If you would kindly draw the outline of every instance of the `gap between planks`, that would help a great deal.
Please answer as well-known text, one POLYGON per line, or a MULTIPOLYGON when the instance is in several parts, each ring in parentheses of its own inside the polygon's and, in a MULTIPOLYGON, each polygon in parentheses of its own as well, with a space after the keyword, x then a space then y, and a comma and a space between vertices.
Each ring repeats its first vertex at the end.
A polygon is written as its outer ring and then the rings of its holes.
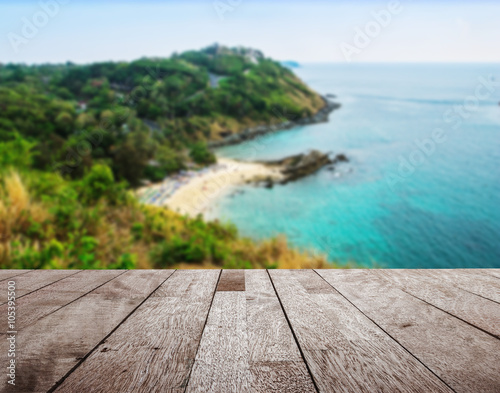
MULTIPOLYGON (((500 344, 498 339, 427 303, 420 300, 398 288, 391 280, 387 281, 371 270, 345 271, 336 271, 320 270, 315 273, 323 277, 334 288, 395 339, 423 364, 454 390, 460 392, 479 391, 496 393, 500 384, 500 377, 497 366, 500 362, 500 344)), ((475 290, 484 290, 480 287, 476 286, 475 290)))
POLYGON ((86 390, 88 386, 92 386, 94 392, 120 392, 124 391, 145 392, 161 392, 165 391, 179 393, 185 390, 186 380, 192 366, 196 350, 201 338, 203 328, 212 299, 210 295, 214 293, 221 271, 178 270, 163 284, 125 321, 82 362, 78 368, 70 374, 56 390, 56 392, 72 392, 79 393, 86 390), (121 378, 112 378, 118 374, 121 378))
MULTIPOLYGON (((16 283, 16 299, 24 298, 23 297, 45 288, 62 280, 82 272, 82 270, 36 270, 32 271, 28 271, 27 273, 18 275, 4 280, 15 281, 16 283), (44 281, 38 279, 40 274, 49 276, 44 281)), ((8 302, 6 301, 0 304, 0 306, 8 302)))
POLYGON ((122 320, 101 340, 83 357, 81 358, 79 362, 52 386, 46 393, 51 393, 57 390, 58 387, 63 384, 64 381, 90 356, 96 351, 99 346, 103 344, 106 340, 138 310, 155 292, 171 278, 175 271, 170 274, 153 289, 129 314, 122 320))

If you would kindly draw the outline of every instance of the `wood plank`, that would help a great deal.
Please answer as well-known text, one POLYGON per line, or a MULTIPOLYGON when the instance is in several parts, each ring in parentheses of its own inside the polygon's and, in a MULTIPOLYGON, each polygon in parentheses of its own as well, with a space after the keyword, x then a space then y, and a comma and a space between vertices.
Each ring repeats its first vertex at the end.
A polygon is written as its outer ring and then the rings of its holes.
POLYGON ((245 273, 246 287, 246 317, 248 328, 248 335, 250 346, 250 360, 253 362, 284 362, 288 361, 297 362, 302 362, 303 360, 273 287, 267 271, 261 270, 247 270, 245 273))
POLYGON ((251 391, 260 393, 275 392, 293 392, 299 393, 316 392, 314 385, 289 326, 274 289, 267 271, 259 270, 246 270, 245 274, 246 294, 246 316, 249 345, 251 385, 251 391))
POLYGON ((246 297, 244 292, 216 292, 214 299, 193 368, 192 374, 186 392, 250 392, 249 367, 249 353, 246 320, 246 297))
POLYGON ((489 275, 483 274, 480 272, 475 272, 474 269, 465 270, 458 270, 460 269, 453 270, 447 269, 449 270, 426 270, 425 272, 431 277, 447 281, 458 287, 483 297, 494 301, 500 304, 500 283, 498 279, 489 275))
MULTIPOLYGON (((62 279, 80 272, 79 270, 35 270, 12 278, 12 280, 16 282, 16 297, 17 299, 37 290, 54 283, 62 279)), ((7 302, 3 302, 0 304, 4 304, 7 302)))
POLYGON ((223 270, 217 287, 217 292, 222 291, 245 291, 245 270, 223 270))
POLYGON ((300 393, 317 392, 309 375, 303 361, 298 362, 275 362, 265 363, 267 362, 252 363, 250 367, 252 378, 252 383, 250 392, 255 393, 283 392, 292 393, 300 393))
POLYGON ((249 344, 251 392, 265 393, 270 392, 293 392, 299 393, 316 392, 314 385, 289 326, 267 271, 261 270, 246 270, 245 274, 246 296, 246 319, 249 344))
POLYGON ((90 354, 88 358, 73 372, 68 376, 56 391, 66 393, 73 392, 77 393, 84 392, 91 386, 93 393, 124 392, 184 392, 220 274, 220 270, 187 270, 176 272, 114 332, 90 354))
POLYGON ((31 271, 32 270, 24 270, 6 269, 0 269, 0 281, 8 280, 8 279, 19 276, 23 274, 25 274, 31 271))
POLYGON ((406 293, 393 284, 388 282, 369 270, 334 271, 318 270, 319 274, 365 314, 395 339, 457 392, 497 392, 500 385, 500 340, 493 337, 457 319, 406 293))
POLYGON ((500 278, 500 269, 481 269, 481 272, 485 274, 487 274, 493 276, 497 278, 500 278))
MULTIPOLYGON (((16 317, 16 324, 17 330, 21 330, 30 325, 35 323, 40 319, 49 314, 63 307, 105 283, 124 273, 125 271, 111 270, 109 271, 83 271, 76 275, 70 276, 18 299, 16 303, 17 310, 16 317)), ((0 308, 0 315, 7 315, 7 304, 3 304, 0 308)), ((0 334, 0 339, 6 334, 4 329, 0 334)))
POLYGON ((322 285, 322 278, 313 271, 299 271, 271 270, 270 274, 273 282, 317 386, 321 392, 450 392, 451 390, 403 348, 332 288, 328 289, 322 285), (308 289, 317 286, 322 288, 322 294, 308 293, 308 289), (307 285, 303 284, 305 280, 309 281, 307 285))
POLYGON ((380 269, 372 272, 384 278, 390 283, 395 284, 406 292, 439 308, 495 336, 500 338, 500 304, 463 290, 453 285, 451 282, 438 279, 428 275, 425 271, 419 270, 390 270, 380 269))
POLYGON ((273 288, 267 272, 263 270, 244 271, 246 291, 224 291, 216 293, 204 332, 186 392, 295 392, 299 393, 316 391, 273 288))
MULTIPOLYGON (((29 392, 46 392, 64 377, 131 313, 146 298, 174 272, 170 270, 146 271, 129 271, 108 282, 94 291, 38 321, 18 334, 18 344, 19 351, 17 373, 19 377, 14 389, 4 391, 29 392)), ((0 355, 4 363, 5 344, 2 339, 0 355)), ((0 386, 6 386, 4 372, 0 380, 0 386)), ((88 386, 79 392, 91 391, 88 386)), ((87 279, 95 279, 95 276, 88 276, 87 279)), ((106 277, 105 271, 99 273, 106 277)))

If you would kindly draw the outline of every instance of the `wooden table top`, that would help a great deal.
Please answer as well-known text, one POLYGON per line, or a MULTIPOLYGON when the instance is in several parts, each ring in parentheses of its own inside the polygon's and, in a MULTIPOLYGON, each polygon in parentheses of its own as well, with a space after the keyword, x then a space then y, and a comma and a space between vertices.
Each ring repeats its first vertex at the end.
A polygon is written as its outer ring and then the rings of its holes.
POLYGON ((0 392, 70 392, 74 393, 171 392, 298 392, 500 392, 500 269, 459 270, 211 270, 51 271, 0 270, 0 314, 2 321, 0 348, 0 392), (8 384, 9 344, 10 331, 14 331, 16 359, 15 386, 8 384), (14 329, 7 324, 8 306, 6 293, 14 287, 16 292, 14 329))

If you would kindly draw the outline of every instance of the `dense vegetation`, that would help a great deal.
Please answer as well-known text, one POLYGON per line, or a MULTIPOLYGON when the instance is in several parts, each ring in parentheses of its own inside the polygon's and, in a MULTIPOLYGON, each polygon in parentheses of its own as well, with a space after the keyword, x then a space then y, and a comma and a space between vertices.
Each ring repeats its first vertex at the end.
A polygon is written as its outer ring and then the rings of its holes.
POLYGON ((0 66, 0 142, 35 143, 34 167, 43 170, 57 170, 78 179, 96 162, 103 162, 111 167, 115 177, 137 187, 143 179, 157 180, 181 169, 192 160, 201 165, 215 161, 213 155, 206 149, 205 142, 256 125, 283 121, 280 114, 295 118, 310 115, 323 105, 321 98, 306 86, 288 69, 250 49, 235 49, 213 46, 201 51, 191 51, 165 59, 142 59, 129 63, 100 63, 82 66, 69 63, 64 65, 27 66, 10 64, 0 66))
POLYGON ((64 180, 58 173, 29 171, 21 174, 9 171, 2 173, 2 184, 0 188, 0 267, 5 268, 79 268, 88 269, 111 268, 128 269, 132 268, 203 267, 248 268, 323 268, 328 266, 324 258, 299 252, 288 247, 285 239, 279 238, 259 243, 238 237, 236 227, 216 222, 205 222, 200 218, 187 218, 164 208, 140 205, 123 183, 116 183, 109 166, 97 164, 80 180, 64 180))
POLYGON ((216 157, 207 148, 205 141, 255 125, 284 121, 275 113, 285 113, 294 117, 307 116, 321 107, 323 101, 287 69, 264 57, 260 52, 246 49, 230 49, 214 46, 204 50, 188 52, 165 59, 142 59, 129 63, 103 63, 80 66, 75 64, 30 66, 9 64, 0 66, 0 268, 162 268, 187 264, 206 267, 221 266, 228 268, 326 267, 324 258, 289 249, 283 237, 260 243, 238 237, 236 228, 232 225, 181 216, 167 209, 140 205, 130 190, 146 179, 157 181, 188 166, 201 166, 213 163, 216 157))

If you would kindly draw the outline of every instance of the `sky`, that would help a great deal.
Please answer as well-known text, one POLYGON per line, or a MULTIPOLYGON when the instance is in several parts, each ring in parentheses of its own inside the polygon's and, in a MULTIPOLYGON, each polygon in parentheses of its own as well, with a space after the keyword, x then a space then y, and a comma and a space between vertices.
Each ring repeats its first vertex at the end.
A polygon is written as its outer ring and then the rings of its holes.
POLYGON ((86 0, 13 0, 0 2, 0 63, 60 63, 68 61, 79 63, 113 60, 131 60, 143 57, 168 57, 174 52, 203 48, 215 42, 225 45, 252 47, 262 50, 266 56, 279 60, 294 60, 300 62, 500 62, 500 1, 407 1, 373 1, 265 0, 176 1, 86 0))

